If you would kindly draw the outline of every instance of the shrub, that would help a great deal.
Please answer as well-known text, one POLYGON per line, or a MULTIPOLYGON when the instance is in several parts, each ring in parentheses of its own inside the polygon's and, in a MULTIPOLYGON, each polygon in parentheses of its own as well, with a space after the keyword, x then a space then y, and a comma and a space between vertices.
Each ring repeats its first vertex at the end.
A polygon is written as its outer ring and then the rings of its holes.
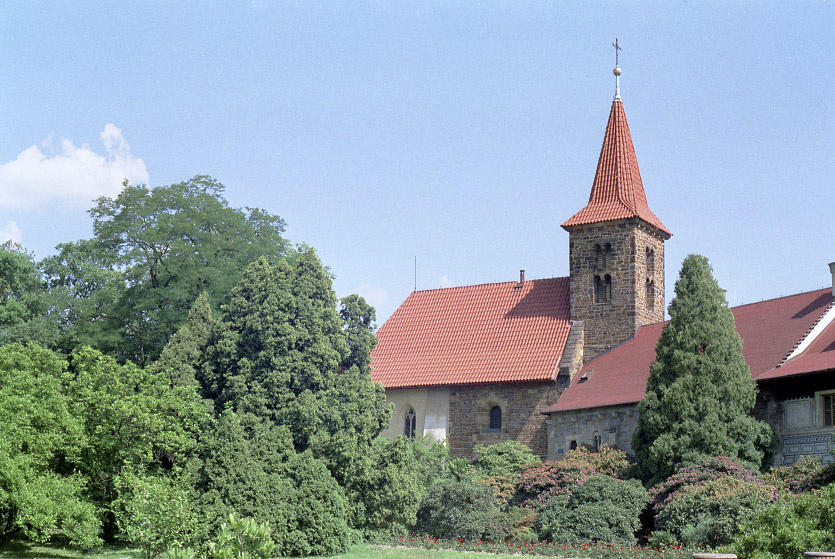
POLYGON ((591 477, 597 475, 605 475, 615 478, 622 477, 629 464, 625 451, 604 447, 597 453, 582 447, 571 451, 559 462, 544 462, 527 466, 523 470, 516 484, 512 503, 538 510, 544 508, 552 498, 558 495, 569 495, 578 487, 591 477))
POLYGON ((788 497, 771 506, 760 509, 748 521, 743 524, 735 538, 732 548, 733 552, 742 557, 753 559, 772 559, 776 557, 801 557, 805 551, 835 549, 835 484, 831 484, 820 490, 816 490, 788 497))
POLYGON ((725 545, 731 542, 741 523, 755 511, 778 498, 778 487, 764 482, 756 471, 748 469, 737 462, 724 457, 715 457, 683 469, 649 491, 654 515, 655 529, 667 531, 674 535, 679 541, 711 546, 725 545))
POLYGON ((179 548, 192 543, 194 535, 198 528, 198 521, 187 490, 168 478, 149 476, 145 477, 128 472, 121 475, 115 482, 120 497, 114 502, 114 514, 123 539, 142 548, 145 559, 152 559, 171 547, 179 548))
POLYGON ((835 481, 835 464, 822 465, 820 457, 805 457, 791 465, 774 468, 762 476, 765 481, 778 486, 786 492, 796 493, 813 489, 819 489, 826 485, 835 481))
POLYGON ((551 500, 546 507, 539 519, 537 530, 541 539, 558 542, 574 543, 597 542, 634 544, 636 540, 634 534, 640 527, 639 515, 648 501, 648 494, 637 480, 622 481, 608 476, 593 476, 579 486, 569 497, 562 495, 551 500))
POLYGON ((449 539, 460 538, 467 540, 499 540, 505 538, 501 515, 492 491, 487 486, 466 478, 441 480, 432 487, 422 501, 418 513, 417 529, 423 533, 439 538, 449 539))
POLYGON ((740 525, 756 511, 773 501, 776 495, 775 487, 759 482, 737 479, 727 475, 718 479, 705 481, 701 484, 682 488, 667 504, 656 518, 656 528, 667 530, 678 536, 679 540, 714 547, 730 544, 740 525))
POLYGON ((483 445, 475 445, 474 452, 476 456, 472 464, 478 471, 480 477, 510 476, 519 474, 527 464, 539 463, 540 459, 532 452, 528 446, 516 441, 509 440, 496 444, 487 446, 483 445))
POLYGON ((217 536, 217 541, 209 544, 210 558, 215 559, 269 559, 273 556, 276 546, 272 539, 270 527, 268 523, 259 523, 250 518, 244 518, 236 519, 234 515, 230 515, 227 522, 223 524, 217 536))

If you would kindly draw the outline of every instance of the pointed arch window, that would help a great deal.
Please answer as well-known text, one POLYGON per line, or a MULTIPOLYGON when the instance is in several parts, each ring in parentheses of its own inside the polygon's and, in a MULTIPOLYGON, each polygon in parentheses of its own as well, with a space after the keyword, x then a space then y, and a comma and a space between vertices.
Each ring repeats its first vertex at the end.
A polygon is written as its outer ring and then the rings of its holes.
POLYGON ((413 408, 410 408, 405 417, 404 435, 409 438, 416 438, 416 414, 413 408))
POLYGON ((502 409, 498 406, 493 406, 490 411, 490 430, 501 430, 502 426, 502 409))

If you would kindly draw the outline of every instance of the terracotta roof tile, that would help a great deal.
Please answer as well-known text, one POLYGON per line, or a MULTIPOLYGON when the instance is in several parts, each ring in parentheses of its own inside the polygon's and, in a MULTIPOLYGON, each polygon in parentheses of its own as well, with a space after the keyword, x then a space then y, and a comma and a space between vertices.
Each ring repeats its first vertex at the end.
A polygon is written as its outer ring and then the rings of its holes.
POLYGON ((518 283, 510 282, 413 292, 377 332, 378 343, 372 353, 372 379, 387 388, 541 380, 554 379, 569 330, 569 278, 549 278, 518 283))
POLYGON ((588 204, 561 226, 565 228, 613 220, 638 218, 656 228, 668 236, 672 236, 670 232, 649 208, 642 182, 637 159, 622 102, 616 98, 612 106, 588 204))
MULTIPOLYGON (((831 289, 824 289, 732 308, 737 331, 743 340, 743 353, 753 378, 760 380, 835 367, 835 326, 831 325, 805 352, 789 361, 773 374, 774 367, 783 360, 826 309, 832 300, 831 289)), ((595 359, 584 366, 570 387, 566 389, 555 404, 546 409, 544 413, 635 403, 643 398, 651 364, 655 359, 655 346, 666 322, 641 327, 635 337, 595 359), (579 382, 584 374, 588 380, 579 382)))

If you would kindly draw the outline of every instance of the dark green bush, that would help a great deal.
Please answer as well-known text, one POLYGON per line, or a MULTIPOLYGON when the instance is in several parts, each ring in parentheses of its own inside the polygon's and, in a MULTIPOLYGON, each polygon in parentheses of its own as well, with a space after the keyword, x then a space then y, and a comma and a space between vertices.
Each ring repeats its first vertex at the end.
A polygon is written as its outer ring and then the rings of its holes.
POLYGON ((539 463, 540 459, 531 451, 529 447, 517 441, 511 440, 488 446, 482 445, 475 445, 474 449, 475 458, 471 463, 478 471, 479 477, 490 477, 516 475, 520 473, 526 465, 533 463, 539 463))
POLYGON ((505 535, 502 518, 494 494, 490 488, 473 480, 463 478, 442 480, 432 486, 421 502, 418 512, 417 530, 422 533, 444 539, 461 538, 465 540, 489 540, 494 541, 503 539, 505 535))
POLYGON ((638 480, 621 481, 609 476, 593 476, 579 486, 570 496, 562 495, 553 498, 545 508, 536 526, 541 540, 564 543, 576 543, 597 542, 634 544, 636 540, 634 534, 640 527, 639 515, 650 498, 638 480))
POLYGON ((762 508, 741 526, 732 547, 734 553, 747 559, 766 559, 802 557, 805 551, 835 550, 835 484, 831 484, 821 489, 787 497, 772 505, 762 508))

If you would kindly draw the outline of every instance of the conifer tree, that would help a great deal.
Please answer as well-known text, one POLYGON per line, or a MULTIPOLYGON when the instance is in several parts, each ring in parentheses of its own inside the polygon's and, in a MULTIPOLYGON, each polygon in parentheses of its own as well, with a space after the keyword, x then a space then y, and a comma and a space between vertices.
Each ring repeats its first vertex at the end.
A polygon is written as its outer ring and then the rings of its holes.
POLYGON ((670 319, 656 346, 656 361, 652 364, 645 397, 639 404, 639 419, 632 443, 641 477, 651 484, 664 479, 681 467, 699 462, 712 456, 721 455, 740 461, 750 467, 759 468, 769 458, 775 435, 769 425, 750 416, 756 400, 756 388, 742 353, 742 341, 735 329, 733 315, 705 257, 691 254, 684 261, 669 309, 670 319))

